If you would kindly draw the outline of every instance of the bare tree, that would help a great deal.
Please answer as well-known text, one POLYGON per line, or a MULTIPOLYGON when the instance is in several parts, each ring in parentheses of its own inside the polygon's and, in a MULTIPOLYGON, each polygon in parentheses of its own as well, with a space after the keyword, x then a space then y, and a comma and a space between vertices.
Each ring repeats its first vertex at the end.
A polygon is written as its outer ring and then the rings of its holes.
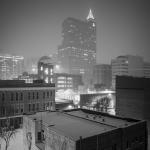
POLYGON ((108 97, 100 97, 102 98, 98 99, 93 107, 94 109, 95 107, 97 111, 107 112, 108 110, 109 104, 110 102, 110 98, 108 97))
POLYGON ((8 117, 6 120, 5 126, 4 127, 0 127, 0 138, 4 140, 5 142, 5 150, 7 150, 9 146, 10 142, 11 139, 14 138, 17 132, 17 131, 14 127, 10 125, 10 121, 8 117))
POLYGON ((32 142, 32 133, 31 132, 27 132, 26 135, 27 140, 28 150, 31 150, 32 142))

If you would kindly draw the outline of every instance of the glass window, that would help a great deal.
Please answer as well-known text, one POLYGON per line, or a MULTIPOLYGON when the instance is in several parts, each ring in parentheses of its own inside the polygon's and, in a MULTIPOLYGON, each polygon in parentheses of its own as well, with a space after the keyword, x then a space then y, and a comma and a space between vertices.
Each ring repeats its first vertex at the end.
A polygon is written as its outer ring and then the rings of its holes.
POLYGON ((6 94, 2 93, 2 101, 6 100, 5 99, 5 95, 6 94))
POLYGON ((28 92, 28 98, 30 101, 30 92, 28 92))
POLYGON ((35 104, 32 104, 32 110, 35 111, 35 104))
POLYGON ((39 93, 37 91, 37 100, 39 97, 39 93))
POLYGON ((43 99, 45 99, 45 92, 43 92, 43 99))
POLYGON ((49 98, 49 92, 47 92, 47 98, 49 98))
POLYGON ((14 97, 14 95, 15 94, 11 93, 11 101, 13 101, 14 97))
POLYGON ((20 100, 23 100, 23 93, 21 93, 20 98, 20 100))
POLYGON ((31 110, 31 104, 29 104, 29 113, 31 110))
POLYGON ((33 100, 35 98, 34 91, 33 93, 33 100))
POLYGON ((16 93, 16 101, 18 101, 18 93, 16 93))

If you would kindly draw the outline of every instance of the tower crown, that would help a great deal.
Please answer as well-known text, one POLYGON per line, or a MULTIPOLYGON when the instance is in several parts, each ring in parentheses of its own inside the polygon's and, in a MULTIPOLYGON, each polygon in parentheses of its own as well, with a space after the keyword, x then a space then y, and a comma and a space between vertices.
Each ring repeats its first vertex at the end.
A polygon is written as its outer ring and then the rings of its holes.
POLYGON ((90 19, 94 20, 95 19, 93 15, 92 10, 90 8, 89 13, 87 17, 87 20, 91 20, 90 19))

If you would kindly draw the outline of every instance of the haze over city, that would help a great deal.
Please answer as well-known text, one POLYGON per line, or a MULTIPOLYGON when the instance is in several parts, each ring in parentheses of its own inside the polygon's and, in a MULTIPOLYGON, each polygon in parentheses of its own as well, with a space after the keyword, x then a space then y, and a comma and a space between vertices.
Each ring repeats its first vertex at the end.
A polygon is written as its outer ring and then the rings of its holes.
POLYGON ((78 19, 85 20, 88 14, 90 8, 91 8, 96 19, 97 27, 97 62, 104 63, 110 63, 111 59, 117 56, 122 55, 128 54, 137 55, 143 56, 147 61, 150 60, 150 45, 149 41, 150 37, 150 17, 149 0, 125 0, 127 1, 119 0, 76 0, 43 0, 45 1, 37 0, 12 0, 0 0, 0 53, 6 53, 20 55, 24 56, 25 58, 38 57, 55 53, 62 41, 62 24, 64 20, 69 17, 73 17, 78 19))

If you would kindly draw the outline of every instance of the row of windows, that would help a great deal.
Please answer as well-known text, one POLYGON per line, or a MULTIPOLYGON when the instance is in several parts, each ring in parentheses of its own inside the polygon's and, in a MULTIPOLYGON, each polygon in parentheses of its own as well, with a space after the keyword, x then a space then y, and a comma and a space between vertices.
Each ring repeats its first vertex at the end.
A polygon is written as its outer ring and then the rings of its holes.
POLYGON ((16 115, 24 113, 24 104, 14 104, 13 106, 13 103, 10 107, 6 107, 2 106, 0 109, 1 109, 1 114, 2 116, 9 115, 16 115), (8 115, 8 113, 9 113, 9 114, 8 115))
POLYGON ((29 112, 37 111, 42 110, 50 110, 51 108, 52 106, 53 108, 53 102, 47 102, 40 104, 41 103, 36 103, 28 104, 28 108, 29 112))
MULTIPOLYGON (((21 102, 24 98, 23 99, 24 95, 21 91, 21 93, 15 92, 17 93, 10 93, 10 100, 12 101, 16 100, 16 101, 20 100, 21 102)), ((29 101, 31 99, 39 99, 39 92, 28 92, 28 97, 29 101)), ((49 97, 53 96, 53 92, 51 91, 46 91, 48 92, 43 92, 42 95, 43 99, 47 98, 51 98, 49 97)), ((6 99, 6 93, 1 93, 0 96, 0 100, 5 101, 6 99)))
MULTIPOLYGON (((0 109, 0 115, 4 116, 9 115, 17 115, 25 113, 25 111, 24 104, 22 103, 20 104, 12 104, 9 108, 7 107, 1 106, 0 109), (11 114, 8 114, 9 113, 11 114)), ((31 103, 27 105, 27 110, 28 108, 27 112, 33 112, 41 110, 49 110, 53 109, 54 105, 54 102, 47 102, 43 103, 31 103)))

